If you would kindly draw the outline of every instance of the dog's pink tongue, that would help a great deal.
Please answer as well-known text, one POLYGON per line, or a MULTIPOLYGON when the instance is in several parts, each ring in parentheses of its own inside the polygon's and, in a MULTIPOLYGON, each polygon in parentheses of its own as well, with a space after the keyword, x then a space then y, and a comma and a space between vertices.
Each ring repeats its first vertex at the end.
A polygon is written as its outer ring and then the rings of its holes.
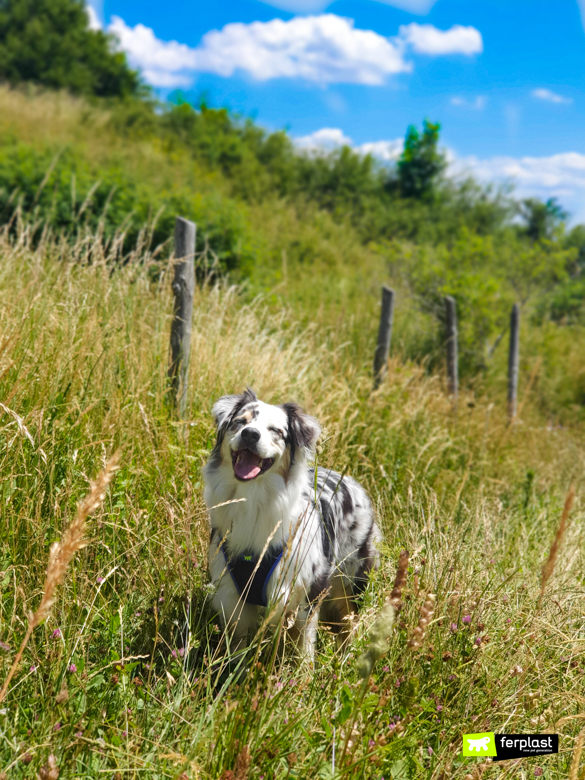
POLYGON ((261 472, 261 459, 257 455, 247 450, 239 452, 234 468, 236 475, 241 479, 253 479, 261 472))

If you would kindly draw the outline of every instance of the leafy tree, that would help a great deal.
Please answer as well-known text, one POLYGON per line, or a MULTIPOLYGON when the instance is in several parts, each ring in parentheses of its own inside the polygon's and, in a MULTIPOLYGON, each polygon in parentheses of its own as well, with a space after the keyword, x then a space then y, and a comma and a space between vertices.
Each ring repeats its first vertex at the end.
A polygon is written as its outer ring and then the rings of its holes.
POLYGON ((531 240, 536 241, 553 238, 556 230, 567 218, 568 214, 560 205, 555 198, 551 198, 545 202, 532 198, 523 200, 520 209, 520 213, 526 224, 525 233, 531 240))
POLYGON ((422 136, 414 125, 409 126, 406 134, 404 148, 398 163, 398 179, 402 196, 407 197, 422 198, 433 193, 438 178, 446 167, 446 159, 444 154, 438 151, 440 124, 424 120, 422 136))
POLYGON ((0 79, 15 85, 21 82, 33 82, 49 88, 67 89, 74 93, 104 97, 123 97, 140 95, 143 91, 138 74, 129 67, 124 53, 114 51, 113 38, 103 32, 89 29, 87 11, 83 0, 0 0, 0 79))

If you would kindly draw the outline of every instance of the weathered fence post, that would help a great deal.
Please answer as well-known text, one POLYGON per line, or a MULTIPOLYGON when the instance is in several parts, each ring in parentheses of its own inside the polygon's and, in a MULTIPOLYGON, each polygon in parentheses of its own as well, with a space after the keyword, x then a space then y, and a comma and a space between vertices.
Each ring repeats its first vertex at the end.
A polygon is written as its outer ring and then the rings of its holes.
POLYGON ((457 319, 456 302, 454 298, 450 296, 445 296, 446 323, 447 371, 449 392, 453 398, 454 407, 456 410, 457 405, 458 389, 458 336, 457 319))
POLYGON ((394 305, 395 295, 394 290, 384 285, 382 288, 382 304, 379 327, 377 345, 374 358, 374 389, 378 388, 383 380, 386 372, 390 346, 393 322, 394 305))
POLYGON ((182 419, 186 409, 187 397, 192 313, 195 282, 194 264, 196 224, 186 219, 177 216, 175 226, 175 252, 174 275, 172 286, 174 300, 173 317, 170 340, 171 360, 168 373, 171 383, 172 399, 182 419))
POLYGON ((509 351, 508 374, 508 415, 511 422, 516 417, 517 407, 517 392, 519 369, 519 322, 520 312, 518 304, 514 304, 511 314, 510 323, 510 338, 509 351))

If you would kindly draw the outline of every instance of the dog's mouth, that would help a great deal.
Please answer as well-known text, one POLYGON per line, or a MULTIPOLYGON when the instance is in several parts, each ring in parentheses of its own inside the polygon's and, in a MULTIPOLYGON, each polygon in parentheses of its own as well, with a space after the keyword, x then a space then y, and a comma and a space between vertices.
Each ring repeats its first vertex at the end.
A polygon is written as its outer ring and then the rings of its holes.
POLYGON ((246 481, 253 480, 266 471, 273 465, 274 460, 269 458, 262 458, 248 449, 242 449, 237 451, 232 451, 232 461, 235 477, 242 481, 246 481))

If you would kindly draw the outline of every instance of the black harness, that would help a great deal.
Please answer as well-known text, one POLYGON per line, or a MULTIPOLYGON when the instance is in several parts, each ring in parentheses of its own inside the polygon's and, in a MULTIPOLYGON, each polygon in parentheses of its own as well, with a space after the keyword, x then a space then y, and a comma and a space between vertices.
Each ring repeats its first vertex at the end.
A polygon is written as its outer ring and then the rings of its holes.
POLYGON ((242 553, 234 558, 230 554, 226 540, 220 546, 228 570, 239 594, 245 603, 264 607, 268 606, 267 590, 270 579, 283 555, 284 549, 275 551, 267 550, 260 561, 258 557, 249 552, 242 553))

